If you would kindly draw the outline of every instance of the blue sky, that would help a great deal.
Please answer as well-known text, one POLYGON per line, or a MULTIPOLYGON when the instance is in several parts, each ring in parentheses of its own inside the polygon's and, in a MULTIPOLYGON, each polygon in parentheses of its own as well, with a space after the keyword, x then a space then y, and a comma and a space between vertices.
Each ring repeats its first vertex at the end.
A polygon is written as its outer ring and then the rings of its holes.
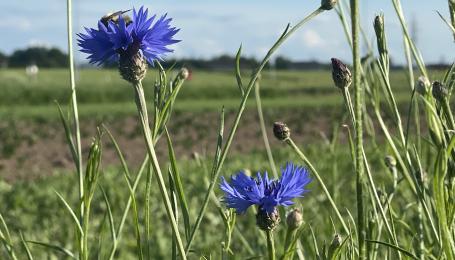
MULTIPOLYGON (((222 54, 233 54, 242 42, 245 56, 262 57, 289 21, 293 24, 319 6, 320 0, 291 0, 271 1, 249 0, 212 1, 194 0, 184 2, 180 0, 140 1, 111 0, 107 1, 83 0, 74 0, 74 33, 82 31, 83 26, 94 27, 101 16, 111 11, 123 10, 144 5, 156 13, 161 14, 167 13, 174 18, 174 25, 181 28, 178 38, 184 40, 175 47, 174 57, 196 57, 207 58, 222 54)), ((0 9, 4 11, 0 23, 0 51, 10 53, 15 49, 35 45, 56 46, 66 51, 66 0, 6 0, 0 2, 0 9)), ((332 57, 338 57, 342 59, 350 59, 350 52, 341 26, 335 12, 331 11, 318 16, 296 34, 278 50, 280 54, 295 60, 311 60, 328 61, 332 57)), ((408 24, 414 19, 417 30, 417 43, 427 63, 443 61, 450 62, 454 60, 455 46, 448 28, 437 15, 436 10, 448 17, 447 0, 401 0, 408 24)), ((382 11, 385 15, 390 52, 394 61, 403 62, 401 29, 395 15, 391 0, 361 0, 361 18, 369 39, 374 39, 372 24, 374 15, 382 11)), ((78 61, 84 60, 83 54, 76 52, 78 61)))

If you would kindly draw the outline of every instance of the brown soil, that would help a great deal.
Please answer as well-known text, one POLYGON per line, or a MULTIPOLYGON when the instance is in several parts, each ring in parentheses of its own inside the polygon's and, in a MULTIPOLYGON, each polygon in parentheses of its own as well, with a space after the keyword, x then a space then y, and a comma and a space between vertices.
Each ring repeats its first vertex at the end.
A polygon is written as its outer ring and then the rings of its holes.
MULTIPOLYGON (((66 170, 74 170, 74 165, 65 138, 64 130, 60 122, 38 122, 34 120, 0 122, 0 176, 7 181, 12 181, 16 179, 33 179, 38 177, 52 174, 57 171, 66 170)), ((214 152, 219 122, 219 114, 214 112, 179 112, 174 115, 168 127, 174 146, 175 151, 178 158, 189 158, 194 152, 210 155, 214 152)), ((266 111, 265 115, 268 134, 272 147, 278 147, 282 145, 273 137, 271 125, 275 121, 285 121, 291 129, 294 140, 301 142, 314 142, 321 139, 321 134, 330 135, 332 126, 336 124, 341 124, 339 111, 323 112, 313 108, 312 111, 266 111)), ((96 132, 96 127, 103 123, 109 128, 119 144, 125 157, 131 167, 137 167, 142 161, 145 155, 145 151, 143 139, 138 123, 134 116, 120 118, 99 120, 81 120, 81 132, 83 148, 83 154, 87 156, 89 144, 96 132)), ((255 110, 250 109, 245 112, 231 148, 231 153, 246 153, 263 148, 263 143, 255 110)), ((105 135, 103 142, 103 165, 118 165, 119 161, 114 148, 105 135)), ((157 152, 159 157, 167 157, 167 145, 165 139, 161 138, 157 145, 157 152)), ((228 111, 226 113, 225 136, 226 138, 235 115, 235 111, 228 111)))

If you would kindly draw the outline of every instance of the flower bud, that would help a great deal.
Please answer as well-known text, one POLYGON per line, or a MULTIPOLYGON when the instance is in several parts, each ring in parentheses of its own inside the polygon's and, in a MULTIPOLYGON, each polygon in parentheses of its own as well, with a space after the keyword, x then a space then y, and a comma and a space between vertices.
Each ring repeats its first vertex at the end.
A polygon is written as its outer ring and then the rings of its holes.
POLYGON ((385 32, 384 27, 384 15, 382 14, 380 14, 376 16, 374 20, 374 28, 377 40, 377 45, 379 54, 385 54, 388 52, 387 49, 385 32))
POLYGON ((264 209, 259 209, 257 214, 256 217, 256 223, 259 228, 264 231, 271 231, 275 229, 277 227, 281 220, 278 212, 276 208, 273 209, 275 210, 271 213, 267 213, 264 209))
POLYGON ((448 94, 448 90, 442 83, 438 81, 434 81, 432 85, 432 92, 433 96, 437 101, 442 102, 447 98, 448 94))
POLYGON ((342 242, 342 240, 341 235, 337 234, 336 234, 333 239, 328 249, 328 259, 332 259, 333 256, 336 250, 337 249, 341 246, 342 242))
POLYGON ((133 84, 140 82, 145 76, 147 71, 147 62, 143 56, 142 53, 137 50, 132 46, 123 52, 123 49, 120 53, 119 64, 119 71, 122 77, 127 81, 133 84))
POLYGON ((286 124, 282 122, 275 122, 273 126, 273 132, 275 136, 278 140, 283 141, 290 137, 290 130, 286 124))
POLYGON ((190 74, 188 69, 184 67, 179 71, 178 77, 184 80, 188 79, 188 78, 190 74))
POLYGON ((288 224, 289 229, 294 230, 298 228, 302 225, 303 221, 302 213, 301 213, 300 209, 293 209, 292 211, 288 213, 286 220, 287 226, 288 224))
POLYGON ((321 6, 320 8, 324 10, 330 10, 334 8, 338 1, 339 0, 321 0, 321 6))
POLYGON ((425 95, 427 94, 431 84, 429 80, 424 76, 420 76, 417 80, 415 87, 416 92, 424 96, 425 95))
POLYGON ((344 89, 349 87, 352 81, 352 75, 350 71, 346 65, 338 59, 334 58, 331 59, 332 65, 332 76, 335 86, 341 89, 344 89))
POLYGON ((395 168, 397 164, 396 160, 393 156, 389 155, 387 156, 386 156, 384 160, 387 167, 390 168, 395 168))

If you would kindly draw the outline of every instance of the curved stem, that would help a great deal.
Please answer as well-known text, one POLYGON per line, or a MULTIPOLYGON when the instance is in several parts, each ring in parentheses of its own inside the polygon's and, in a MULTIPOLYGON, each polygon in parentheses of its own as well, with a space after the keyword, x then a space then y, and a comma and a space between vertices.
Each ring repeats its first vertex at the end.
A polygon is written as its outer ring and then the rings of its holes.
POLYGON ((341 215, 338 209, 322 179, 317 171, 311 163, 303 153, 293 141, 290 137, 286 141, 294 150, 301 158, 310 169, 313 174, 314 175, 321 186, 325 194, 336 214, 338 218, 341 223, 346 234, 350 234, 350 232, 341 215))
POLYGON ((259 82, 256 82, 255 87, 255 93, 256 103, 258 115, 260 126, 261 131, 268 158, 272 172, 275 178, 278 178, 278 175, 276 166, 270 146, 265 125, 260 94, 260 87, 259 82))

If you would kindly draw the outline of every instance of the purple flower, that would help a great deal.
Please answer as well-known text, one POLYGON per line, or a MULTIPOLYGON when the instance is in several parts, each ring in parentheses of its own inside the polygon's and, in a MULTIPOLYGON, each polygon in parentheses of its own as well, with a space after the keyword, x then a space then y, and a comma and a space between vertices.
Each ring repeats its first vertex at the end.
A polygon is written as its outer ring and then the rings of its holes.
POLYGON ((135 55, 138 51, 144 56, 148 63, 152 65, 155 60, 162 60, 167 53, 173 52, 168 46, 180 41, 173 38, 179 30, 169 24, 173 20, 165 15, 155 21, 156 15, 148 18, 148 10, 141 7, 138 12, 133 8, 133 16, 131 22, 126 22, 120 11, 116 20, 112 19, 105 21, 99 20, 97 29, 89 28, 85 28, 86 32, 77 34, 78 38, 78 44, 81 48, 82 52, 89 54, 88 58, 90 63, 100 65, 107 62, 117 61, 120 54, 126 53, 130 55, 135 55))
POLYGON ((221 183, 220 188, 225 192, 223 200, 228 208, 235 208, 238 214, 244 213, 251 205, 257 205, 260 211, 264 211, 269 214, 273 213, 276 207, 280 205, 287 206, 294 204, 293 198, 303 197, 303 194, 307 192, 306 187, 311 181, 308 171, 303 167, 297 166, 290 162, 285 167, 281 169, 282 174, 281 178, 274 180, 270 180, 266 171, 262 177, 258 171, 256 178, 249 177, 243 171, 231 177, 231 184, 227 183, 224 177, 221 177, 221 183))

